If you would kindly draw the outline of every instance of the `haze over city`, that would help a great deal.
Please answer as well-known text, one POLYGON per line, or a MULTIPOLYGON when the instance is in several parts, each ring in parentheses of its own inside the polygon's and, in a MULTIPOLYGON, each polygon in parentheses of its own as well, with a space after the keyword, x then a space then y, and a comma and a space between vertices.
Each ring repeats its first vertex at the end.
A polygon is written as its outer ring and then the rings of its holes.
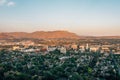
POLYGON ((0 32, 25 32, 44 31, 64 30, 68 31, 73 32, 79 35, 80 35, 106 36, 106 35, 113 36, 120 35, 120 11, 120 0, 0 0, 0 32))

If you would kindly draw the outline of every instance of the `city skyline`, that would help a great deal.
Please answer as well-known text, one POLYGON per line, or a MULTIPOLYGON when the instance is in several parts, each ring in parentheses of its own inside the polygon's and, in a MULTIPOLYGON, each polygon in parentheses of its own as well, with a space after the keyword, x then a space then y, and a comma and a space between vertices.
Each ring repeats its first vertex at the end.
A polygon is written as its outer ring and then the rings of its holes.
POLYGON ((119 33, 120 27, 120 4, 119 6, 120 1, 118 0, 35 0, 37 1, 31 0, 0 0, 0 24, 0 32, 26 32, 43 31, 47 31, 64 30, 68 31, 73 32, 79 35, 85 35, 92 36, 90 35, 97 36, 106 36, 120 35, 120 31, 119 33))

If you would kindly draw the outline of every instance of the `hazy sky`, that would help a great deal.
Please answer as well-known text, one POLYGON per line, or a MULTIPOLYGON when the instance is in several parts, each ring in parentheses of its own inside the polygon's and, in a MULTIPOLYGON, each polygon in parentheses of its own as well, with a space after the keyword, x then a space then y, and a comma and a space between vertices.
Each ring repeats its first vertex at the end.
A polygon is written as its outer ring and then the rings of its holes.
POLYGON ((65 30, 76 33, 80 35, 120 35, 120 0, 0 0, 0 32, 18 32, 16 31, 23 32, 21 31, 28 32, 40 31, 42 30, 46 31, 61 30, 65 30))

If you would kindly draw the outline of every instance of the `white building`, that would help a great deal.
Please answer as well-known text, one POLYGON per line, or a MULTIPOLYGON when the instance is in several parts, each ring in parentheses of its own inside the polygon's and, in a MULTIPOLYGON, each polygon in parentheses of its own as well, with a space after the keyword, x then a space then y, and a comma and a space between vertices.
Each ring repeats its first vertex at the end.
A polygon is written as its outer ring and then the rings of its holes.
POLYGON ((53 51, 57 49, 56 47, 48 47, 47 50, 48 52, 53 51))
POLYGON ((119 52, 113 53, 116 54, 120 54, 120 50, 119 52))
POLYGON ((80 49, 79 49, 82 53, 85 52, 85 46, 79 46, 80 49))
POLYGON ((60 49, 60 53, 64 53, 65 55, 66 51, 66 48, 65 47, 61 47, 60 49))
POLYGON ((90 47, 90 51, 92 51, 96 52, 99 48, 95 47, 90 47))
POLYGON ((87 42, 86 47, 86 49, 89 49, 89 46, 87 42))

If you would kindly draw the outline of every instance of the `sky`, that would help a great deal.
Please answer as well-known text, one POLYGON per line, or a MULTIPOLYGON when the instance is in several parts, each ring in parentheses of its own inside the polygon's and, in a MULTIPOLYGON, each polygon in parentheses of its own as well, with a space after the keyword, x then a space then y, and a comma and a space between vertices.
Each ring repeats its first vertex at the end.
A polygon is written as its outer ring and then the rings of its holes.
POLYGON ((46 31, 63 30, 73 32, 79 35, 87 35, 92 36, 90 35, 97 36, 102 36, 111 35, 111 36, 115 35, 120 35, 120 0, 0 0, 0 32, 27 32, 42 31, 46 31))

